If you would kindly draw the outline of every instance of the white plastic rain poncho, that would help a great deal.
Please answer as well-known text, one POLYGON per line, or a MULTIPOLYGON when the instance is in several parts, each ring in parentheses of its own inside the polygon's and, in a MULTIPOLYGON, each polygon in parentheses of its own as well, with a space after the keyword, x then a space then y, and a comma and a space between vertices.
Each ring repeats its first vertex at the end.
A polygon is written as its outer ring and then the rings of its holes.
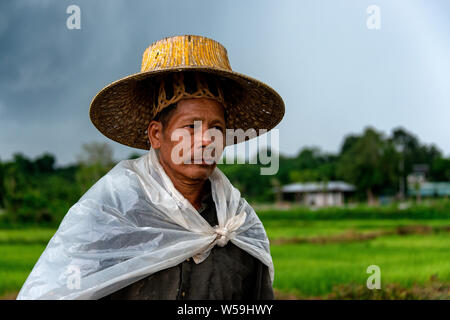
POLYGON ((215 168, 210 177, 212 197, 215 203, 219 225, 213 228, 175 188, 158 161, 157 154, 153 148, 148 153, 137 159, 121 161, 84 194, 69 210, 21 289, 17 299, 98 299, 156 272, 177 265, 192 256, 197 264, 207 258, 212 248, 216 245, 223 246, 230 241, 268 266, 272 283, 274 272, 268 238, 261 222, 253 209, 219 169, 215 168))

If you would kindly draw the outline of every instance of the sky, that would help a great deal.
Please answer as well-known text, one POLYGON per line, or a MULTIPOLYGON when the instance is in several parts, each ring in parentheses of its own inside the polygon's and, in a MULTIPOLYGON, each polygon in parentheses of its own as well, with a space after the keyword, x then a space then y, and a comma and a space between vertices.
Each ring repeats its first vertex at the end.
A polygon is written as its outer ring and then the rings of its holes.
POLYGON ((94 127, 89 118, 89 105, 96 93, 111 82, 140 71, 142 53, 153 42, 168 36, 187 34, 202 35, 213 39, 226 46, 232 70, 251 76, 268 84, 282 96, 286 107, 285 117, 276 128, 279 134, 279 152, 291 156, 296 155, 301 148, 315 146, 326 152, 338 153, 346 134, 361 134, 368 125, 388 135, 396 128, 401 127, 415 134, 422 143, 435 144, 446 156, 450 156, 450 0, 320 0, 266 1, 256 0, 200 1, 88 0, 82 1, 40 0, 1 0, 0 5, 0 161, 9 160, 18 151, 33 159, 47 152, 54 154, 60 166, 74 163, 85 142, 108 142, 113 149, 115 160, 125 159, 133 152, 144 153, 145 151, 124 146, 105 137, 94 127), (66 11, 70 4, 79 6, 81 13, 81 29, 67 29, 66 22, 70 15, 66 11), (380 29, 369 29, 366 23, 371 15, 366 9, 375 4, 380 10, 380 29))

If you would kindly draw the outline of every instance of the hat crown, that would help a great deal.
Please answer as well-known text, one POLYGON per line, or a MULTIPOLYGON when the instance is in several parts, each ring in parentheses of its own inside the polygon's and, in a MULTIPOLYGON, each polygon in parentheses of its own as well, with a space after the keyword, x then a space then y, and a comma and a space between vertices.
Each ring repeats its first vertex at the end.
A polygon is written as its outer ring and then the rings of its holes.
POLYGON ((180 67, 207 67, 232 71, 225 47, 216 41, 205 37, 193 35, 183 35, 165 38, 150 45, 144 52, 142 61, 141 72, 143 72, 180 67))

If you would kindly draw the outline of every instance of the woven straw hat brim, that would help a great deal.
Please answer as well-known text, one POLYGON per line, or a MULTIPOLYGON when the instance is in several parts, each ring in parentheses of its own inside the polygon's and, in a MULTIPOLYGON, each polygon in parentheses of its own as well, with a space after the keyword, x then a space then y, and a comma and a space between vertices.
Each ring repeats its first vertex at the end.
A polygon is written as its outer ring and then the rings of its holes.
MULTIPOLYGON (((260 133, 260 129, 270 130, 276 126, 284 116, 285 108, 282 98, 274 89, 260 81, 253 78, 237 72, 216 68, 200 66, 183 66, 142 72, 125 77, 114 82, 102 89, 92 100, 89 112, 91 120, 96 128, 107 137, 122 144, 132 147, 146 150, 150 149, 147 132, 148 124, 152 120, 153 96, 152 92, 158 87, 160 79, 168 73, 188 71, 202 72, 215 75, 221 83, 227 104, 226 108, 227 116, 226 129, 242 129, 244 132, 251 128, 255 129, 257 137, 260 133)), ((244 140, 232 142, 232 144, 248 140, 248 135, 244 140)))

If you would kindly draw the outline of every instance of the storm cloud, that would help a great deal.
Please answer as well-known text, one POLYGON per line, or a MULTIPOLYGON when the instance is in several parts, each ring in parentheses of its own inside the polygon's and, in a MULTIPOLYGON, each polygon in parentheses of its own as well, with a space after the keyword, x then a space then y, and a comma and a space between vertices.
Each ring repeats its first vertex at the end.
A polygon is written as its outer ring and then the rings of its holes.
POLYGON ((53 153, 61 166, 75 161, 83 143, 95 141, 111 143, 118 161, 139 150, 120 145, 106 138, 95 129, 88 117, 89 104, 97 92, 111 82, 140 70, 142 52, 154 41, 171 35, 196 34, 210 37, 222 43, 227 48, 232 68, 267 83, 280 93, 286 104, 286 117, 277 128, 280 132, 280 152, 293 155, 303 146, 316 145, 335 153, 346 134, 361 132, 368 124, 387 133, 399 125, 417 134, 422 141, 436 144, 447 156, 450 151, 450 132, 447 127, 450 116, 450 61, 449 3, 445 1, 378 1, 382 14, 381 30, 368 30, 366 26, 366 9, 374 1, 205 1, 122 1, 118 0, 60 1, 13 0, 0 2, 0 160, 8 159, 17 151, 33 158, 45 152, 53 153), (70 30, 66 27, 67 7, 73 3, 81 8, 81 30, 70 30))

